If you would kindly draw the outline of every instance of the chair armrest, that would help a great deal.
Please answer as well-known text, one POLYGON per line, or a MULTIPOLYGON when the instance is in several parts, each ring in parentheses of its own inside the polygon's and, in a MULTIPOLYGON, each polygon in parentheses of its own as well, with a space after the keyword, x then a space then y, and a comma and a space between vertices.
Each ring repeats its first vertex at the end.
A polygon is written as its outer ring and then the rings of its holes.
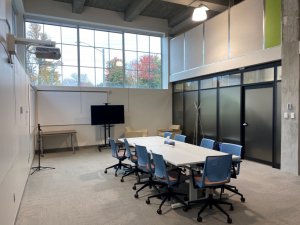
POLYGON ((125 136, 126 138, 141 137, 143 136, 141 131, 132 131, 130 132, 125 132, 125 136))

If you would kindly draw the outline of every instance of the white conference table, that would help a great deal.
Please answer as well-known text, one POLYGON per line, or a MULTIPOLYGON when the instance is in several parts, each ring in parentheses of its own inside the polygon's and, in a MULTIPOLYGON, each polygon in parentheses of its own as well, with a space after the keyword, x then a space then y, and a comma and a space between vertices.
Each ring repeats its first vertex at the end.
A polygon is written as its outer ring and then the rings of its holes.
MULTIPOLYGON (((209 149, 194 145, 182 142, 175 141, 175 147, 168 146, 164 144, 165 138, 158 136, 151 137, 145 137, 131 138, 127 138, 128 143, 133 146, 136 144, 137 145, 145 146, 150 154, 150 149, 154 153, 162 155, 164 158, 164 160, 176 166, 191 167, 195 167, 195 165, 201 163, 205 163, 206 157, 209 156, 220 156, 228 154, 218 151, 209 149)), ((192 201, 198 199, 197 193, 197 189, 194 189, 193 182, 189 182, 189 201, 192 201)), ((232 155, 232 159, 240 159, 239 156, 232 155)), ((124 139, 118 139, 119 141, 124 142, 124 139)), ((179 206, 172 205, 173 209, 174 208, 179 206)))

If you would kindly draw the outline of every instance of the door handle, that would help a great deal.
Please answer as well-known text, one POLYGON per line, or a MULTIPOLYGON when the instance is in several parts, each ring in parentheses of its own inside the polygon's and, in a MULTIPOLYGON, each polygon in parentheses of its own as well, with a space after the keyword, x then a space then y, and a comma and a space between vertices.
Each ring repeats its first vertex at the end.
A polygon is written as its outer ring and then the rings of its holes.
POLYGON ((243 126, 248 126, 248 124, 247 123, 243 123, 243 126))

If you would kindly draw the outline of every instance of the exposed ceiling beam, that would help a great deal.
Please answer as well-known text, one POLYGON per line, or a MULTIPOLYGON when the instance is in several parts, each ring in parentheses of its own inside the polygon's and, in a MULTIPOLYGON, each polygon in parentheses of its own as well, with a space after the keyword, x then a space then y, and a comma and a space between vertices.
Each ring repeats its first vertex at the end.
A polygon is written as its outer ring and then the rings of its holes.
POLYGON ((80 14, 82 13, 85 1, 86 0, 73 0, 72 5, 72 12, 75 13, 80 14))
MULTIPOLYGON (((204 22, 206 22, 205 21, 201 22, 196 22, 192 20, 192 17, 189 17, 189 18, 185 20, 181 23, 169 30, 168 35, 168 36, 173 37, 176 35, 180 34, 187 31, 187 30, 191 29, 204 22)), ((215 11, 209 10, 208 12, 207 10, 207 15, 208 19, 206 21, 213 17, 220 13, 215 11)))
MULTIPOLYGON (((216 11, 222 12, 226 10, 228 7, 228 0, 204 0, 203 3, 204 4, 211 10, 216 11)), ((164 0, 162 1, 171 2, 176 4, 187 5, 185 6, 190 5, 190 7, 197 7, 200 5, 200 1, 196 1, 192 3, 193 0, 164 0)))
POLYGON ((174 27, 182 22, 188 18, 191 17, 194 10, 194 8, 192 7, 187 7, 180 10, 179 10, 172 15, 168 20, 168 26, 170 27, 174 27))
POLYGON ((125 11, 124 16, 124 20, 130 22, 131 22, 145 9, 152 0, 135 0, 130 4, 129 8, 125 11))

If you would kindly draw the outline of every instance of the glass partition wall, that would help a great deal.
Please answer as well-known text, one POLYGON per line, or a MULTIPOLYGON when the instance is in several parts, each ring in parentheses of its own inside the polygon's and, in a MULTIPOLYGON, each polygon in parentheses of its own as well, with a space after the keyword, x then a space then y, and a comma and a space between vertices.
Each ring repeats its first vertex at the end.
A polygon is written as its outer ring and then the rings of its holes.
POLYGON ((186 137, 186 142, 188 143, 200 145, 202 138, 212 139, 218 142, 223 142, 243 145, 243 158, 247 158, 247 148, 250 152, 250 148, 245 141, 245 132, 247 128, 245 119, 246 110, 250 110, 245 105, 245 89, 254 88, 263 88, 266 84, 273 88, 273 105, 271 118, 273 122, 271 131, 272 141, 272 154, 271 152, 272 163, 254 158, 249 159, 271 165, 276 168, 280 168, 281 140, 281 83, 282 75, 280 62, 276 62, 260 66, 253 67, 242 70, 238 70, 206 76, 200 77, 196 79, 177 82, 173 84, 173 124, 178 124, 186 137), (197 113, 196 106, 200 106, 199 115, 199 121, 197 126, 195 126, 197 113))

